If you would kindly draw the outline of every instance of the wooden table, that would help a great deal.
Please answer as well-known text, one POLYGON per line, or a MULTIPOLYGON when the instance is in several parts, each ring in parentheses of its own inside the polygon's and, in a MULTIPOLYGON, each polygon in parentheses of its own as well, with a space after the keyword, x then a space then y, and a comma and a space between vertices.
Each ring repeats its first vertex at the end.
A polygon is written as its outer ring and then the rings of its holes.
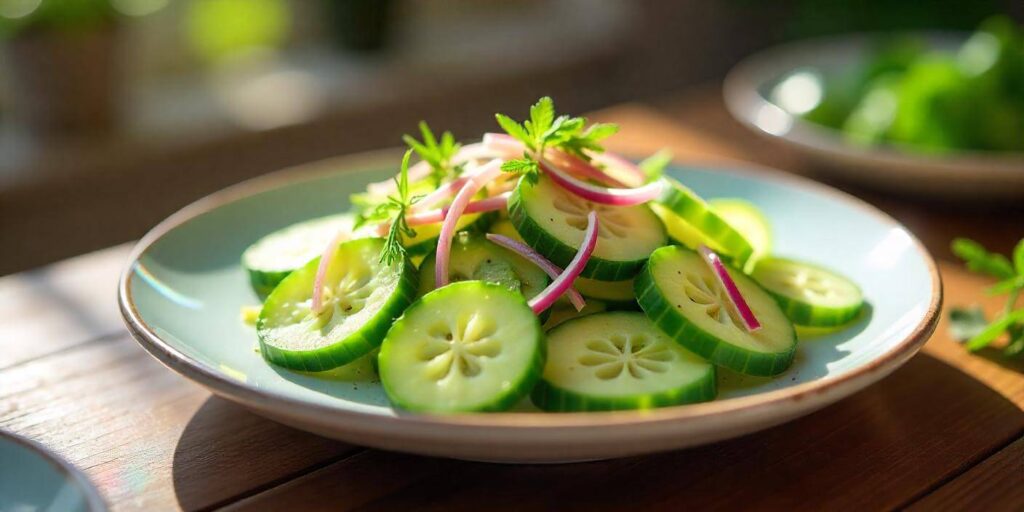
MULTIPOLYGON (((0 427, 40 441, 86 471, 115 510, 205 509, 223 507, 246 510, 453 509, 563 509, 798 508, 826 510, 891 508, 1005 510, 1024 508, 1024 365, 1001 361, 996 354, 969 355, 948 336, 945 319, 922 352, 894 374, 857 395, 800 420, 738 439, 696 449, 621 460, 561 466, 503 466, 435 459, 369 450, 325 439, 273 423, 212 395, 157 363, 124 330, 114 304, 116 279, 129 247, 120 246, 0 280, 0 427)), ((805 164, 729 121, 713 88, 659 102, 620 106, 594 116, 623 124, 614 149, 645 153, 667 145, 682 159, 759 162, 807 172, 805 164)), ((988 280, 966 273, 945 248, 953 235, 971 235, 1003 251, 1024 234, 1022 211, 974 207, 968 212, 938 203, 910 203, 875 194, 865 196, 907 224, 938 257, 946 292, 946 307, 981 301, 993 313, 1000 305, 982 295, 988 280)))

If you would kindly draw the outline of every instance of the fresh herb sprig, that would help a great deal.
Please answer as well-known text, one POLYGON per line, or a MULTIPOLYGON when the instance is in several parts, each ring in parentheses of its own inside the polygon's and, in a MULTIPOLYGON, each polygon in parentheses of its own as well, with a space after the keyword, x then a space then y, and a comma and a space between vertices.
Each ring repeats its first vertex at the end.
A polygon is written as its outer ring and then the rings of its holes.
POLYGON ((1007 295, 1007 299, 1001 315, 989 323, 981 307, 963 308, 955 308, 950 312, 951 330, 954 337, 966 343, 967 350, 976 351, 988 346, 1005 334, 1010 341, 1003 351, 1006 356, 1012 357, 1024 354, 1024 307, 1017 309, 1018 299, 1024 290, 1024 238, 1017 244, 1013 252, 1013 261, 1001 254, 988 252, 982 245, 969 239, 957 238, 952 242, 952 251, 965 262, 969 270, 996 278, 998 282, 986 291, 991 295, 1007 295))
POLYGON ((411 196, 408 175, 409 163, 414 149, 410 149, 404 154, 399 175, 395 179, 397 194, 388 197, 385 201, 363 211, 356 218, 354 229, 370 224, 378 224, 390 221, 390 226, 380 256, 380 262, 389 266, 405 257, 406 250, 402 242, 402 236, 410 238, 415 237, 416 233, 407 223, 406 216, 409 209, 421 196, 411 196))
POLYGON ((458 166, 452 165, 452 159, 462 146, 455 141, 453 134, 449 131, 443 132, 439 138, 435 136, 425 121, 420 121, 419 126, 422 138, 422 143, 414 137, 407 134, 403 136, 403 141, 418 154, 420 158, 428 163, 432 172, 431 176, 436 187, 452 178, 461 171, 458 166))
POLYGON ((539 176, 539 165, 537 158, 549 148, 556 148, 587 161, 591 160, 589 153, 599 153, 605 151, 600 142, 618 132, 619 125, 596 123, 586 127, 586 118, 563 115, 557 116, 553 100, 549 97, 543 97, 530 107, 530 118, 521 124, 505 114, 496 114, 496 119, 500 127, 511 136, 522 142, 527 148, 523 158, 507 160, 502 166, 503 171, 522 175, 531 182, 536 182, 539 176))

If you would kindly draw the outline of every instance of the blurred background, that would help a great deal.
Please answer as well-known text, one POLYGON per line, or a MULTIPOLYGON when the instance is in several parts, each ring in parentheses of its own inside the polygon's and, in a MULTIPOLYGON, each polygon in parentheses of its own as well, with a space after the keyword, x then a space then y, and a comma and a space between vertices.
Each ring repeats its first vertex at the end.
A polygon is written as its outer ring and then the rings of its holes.
MULTIPOLYGON (((580 113, 625 102, 646 102, 656 106, 699 90, 719 109, 722 76, 744 56, 786 41, 862 31, 935 30, 973 31, 993 14, 1003 14, 1017 26, 1024 18, 1024 3, 1019 0, 789 0, 770 2, 749 0, 0 0, 0 276, 138 237, 175 210, 204 195, 244 179, 305 162, 370 149, 396 146, 420 119, 467 137, 492 129, 494 111, 520 115, 542 94, 555 97, 560 111, 580 113)), ((1000 125, 1009 146, 1024 141, 1023 114, 1000 125)), ((851 115, 817 111, 844 120, 851 115)), ((757 138, 749 129, 736 136, 757 138)))

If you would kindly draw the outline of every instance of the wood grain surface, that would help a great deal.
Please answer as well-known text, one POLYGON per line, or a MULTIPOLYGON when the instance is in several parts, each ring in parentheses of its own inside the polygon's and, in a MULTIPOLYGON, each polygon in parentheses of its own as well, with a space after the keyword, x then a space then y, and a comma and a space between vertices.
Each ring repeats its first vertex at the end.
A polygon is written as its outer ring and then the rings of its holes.
MULTIPOLYGON (((920 355, 889 377, 850 398, 800 420, 742 438, 690 450, 613 461, 551 466, 507 466, 434 459, 358 448, 281 426, 218 398, 161 366, 138 346, 121 326, 114 302, 116 278, 127 255, 127 247, 117 247, 0 280, 0 428, 38 440, 86 471, 115 510, 211 509, 224 506, 239 510, 329 510, 632 509, 677 510, 681 508, 856 510, 902 508, 1000 510, 1024 510, 1024 367, 1002 360, 996 351, 971 356, 948 337, 945 319, 920 355)), ((669 146, 680 159, 726 162, 754 161, 812 174, 796 158, 743 130, 727 117, 713 88, 656 103, 624 105, 593 116, 624 125, 614 148, 638 154, 669 146)), ((962 270, 945 249, 952 236, 969 235, 1005 251, 1024 234, 1024 217, 1015 206, 956 206, 904 200, 843 185, 907 224, 939 259, 947 306, 978 302, 993 312, 1001 305, 982 293, 989 281, 962 270)))

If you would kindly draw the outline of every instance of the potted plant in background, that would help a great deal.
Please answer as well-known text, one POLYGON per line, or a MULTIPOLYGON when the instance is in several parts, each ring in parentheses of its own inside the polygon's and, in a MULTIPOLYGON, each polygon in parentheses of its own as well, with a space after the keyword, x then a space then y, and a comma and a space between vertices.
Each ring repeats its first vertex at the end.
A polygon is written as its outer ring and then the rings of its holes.
POLYGON ((119 61, 117 54, 117 16, 109 0, 3 0, 0 4, 0 36, 8 93, 7 110, 21 127, 37 142, 110 132, 117 124, 119 96, 119 61))

